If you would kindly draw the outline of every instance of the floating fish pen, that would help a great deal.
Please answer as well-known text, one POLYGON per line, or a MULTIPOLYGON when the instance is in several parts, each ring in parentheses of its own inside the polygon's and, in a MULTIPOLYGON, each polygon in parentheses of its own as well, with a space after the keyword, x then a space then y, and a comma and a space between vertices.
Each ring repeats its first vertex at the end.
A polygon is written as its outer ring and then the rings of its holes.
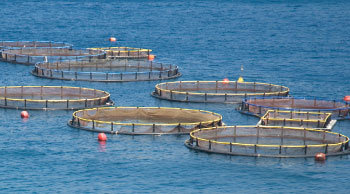
POLYGON ((106 60, 98 60, 62 61, 49 63, 43 62, 36 64, 32 74, 39 77, 54 79, 69 80, 94 81, 114 82, 135 81, 157 80, 170 79, 175 78, 181 75, 179 71, 178 66, 170 64, 159 63, 146 60, 135 59, 135 60, 124 59, 116 60, 106 60))
POLYGON ((96 107, 113 105, 113 103, 110 99, 110 94, 104 91, 87 88, 76 87, 54 86, 9 86, 5 87, 0 87, 0 108, 27 109, 49 110, 62 109, 76 109, 96 107))
POLYGON ((221 126, 221 127, 201 129, 196 130, 190 133, 190 139, 185 142, 185 145, 190 148, 201 151, 231 155, 275 157, 313 157, 318 153, 324 153, 328 155, 338 155, 349 154, 349 138, 341 134, 322 130, 289 127, 269 126, 261 126, 257 127, 253 126, 221 126))
POLYGON ((315 98, 279 97, 258 97, 254 98, 248 98, 243 100, 239 112, 244 113, 256 116, 261 117, 265 114, 267 110, 283 110, 287 111, 320 112, 327 112, 331 113, 334 118, 340 119, 344 119, 349 118, 349 114, 350 108, 349 104, 343 101, 329 100, 315 98))
POLYGON ((94 50, 102 51, 106 52, 107 56, 107 57, 115 59, 116 58, 147 58, 150 54, 152 50, 148 49, 137 48, 129 47, 104 47, 100 48, 89 48, 87 49, 94 50))
POLYGON ((188 134, 193 130, 204 127, 222 126, 222 116, 216 113, 200 110, 176 108, 156 107, 105 107, 103 108, 98 108, 79 110, 73 113, 73 117, 68 123, 68 125, 77 128, 90 131, 117 134, 142 135, 149 134, 147 135, 162 134, 188 134))
POLYGON ((273 126, 287 126, 292 127, 313 128, 327 130, 331 130, 334 125, 336 121, 337 120, 332 120, 331 117, 332 113, 320 112, 308 112, 288 111, 268 110, 264 116, 262 117, 258 124, 258 125, 273 126))
POLYGON ((7 62, 23 64, 30 65, 36 64, 36 63, 45 61, 46 62, 58 61, 67 60, 83 60, 104 59, 106 56, 105 52, 96 50, 79 49, 61 48, 22 48, 20 49, 11 49, 2 51, 1 55, 3 61, 7 62))
POLYGON ((152 96, 163 99, 175 101, 188 102, 206 102, 229 103, 238 103, 242 101, 242 99, 249 97, 266 96, 287 96, 289 92, 289 88, 283 86, 271 84, 254 82, 221 81, 177 81, 175 82, 168 82, 157 84, 153 93, 152 91, 152 96))
POLYGON ((44 41, 0 41, 0 50, 4 49, 8 49, 25 48, 31 47, 36 48, 70 48, 73 46, 70 44, 62 42, 44 41))

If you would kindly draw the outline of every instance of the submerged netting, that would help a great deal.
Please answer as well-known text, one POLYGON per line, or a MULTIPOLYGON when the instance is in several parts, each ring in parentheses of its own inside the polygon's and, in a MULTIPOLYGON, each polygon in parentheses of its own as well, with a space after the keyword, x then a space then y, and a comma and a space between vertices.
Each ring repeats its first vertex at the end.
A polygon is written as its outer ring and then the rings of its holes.
POLYGON ((27 109, 42 109, 46 110, 55 109, 77 109, 94 107, 114 105, 110 98, 110 94, 104 91, 87 88, 76 87, 54 86, 8 86, 6 87, 0 87, 0 107, 4 108, 27 109))
POLYGON ((133 135, 142 134, 187 134, 191 131, 202 127, 217 126, 222 126, 222 116, 216 113, 200 110, 176 108, 154 107, 107 107, 105 108, 99 108, 79 110, 73 113, 73 118, 68 123, 70 126, 86 130, 98 132, 128 134, 133 135))
POLYGON ((155 97, 168 100, 187 102, 211 102, 232 103, 236 103, 241 102, 244 98, 248 97, 263 96, 286 96, 289 92, 289 88, 283 86, 264 83, 250 82, 222 81, 177 81, 175 82, 169 82, 157 84, 155 87, 155 91, 151 94, 155 97))
POLYGON ((61 42, 45 41, 0 41, 0 50, 3 49, 23 48, 33 47, 48 48, 70 48, 73 46, 70 44, 61 42))
POLYGON ((111 82, 116 81, 133 81, 156 80, 169 79, 179 77, 180 73, 177 65, 158 63, 146 60, 134 60, 123 59, 119 60, 96 60, 88 61, 84 60, 78 61, 66 61, 47 63, 44 62, 36 64, 32 74, 40 77, 56 79, 71 80, 96 81, 107 81, 111 82))
POLYGON ((240 110, 243 114, 244 113, 250 114, 261 117, 265 114, 267 110, 281 110, 294 111, 327 112, 332 113, 333 116, 337 118, 349 118, 349 114, 350 108, 348 103, 342 101, 318 99, 316 98, 307 98, 285 97, 269 97, 267 98, 248 98, 243 100, 240 110))
POLYGON ((74 60, 79 60, 86 59, 84 60, 103 59, 106 57, 104 52, 102 51, 82 49, 57 48, 22 48, 20 49, 11 49, 2 51, 1 56, 2 54, 2 60, 8 62, 23 64, 28 64, 26 65, 34 64, 39 62, 46 61, 53 62, 51 61, 74 60))
POLYGON ((317 153, 324 153, 328 155, 334 155, 349 154, 349 140, 346 136, 336 133, 320 130, 300 128, 263 126, 258 127, 252 126, 222 126, 222 127, 202 129, 196 130, 190 133, 190 140, 186 141, 185 145, 191 148, 203 151, 234 155, 256 156, 277 157, 312 157, 317 153))
POLYGON ((328 113, 324 112, 323 113, 315 112, 304 112, 290 111, 286 111, 268 110, 265 115, 261 118, 260 123, 261 125, 272 126, 288 126, 292 127, 313 128, 327 128, 331 121, 331 117, 332 113, 328 113))
POLYGON ((152 50, 148 49, 137 48, 127 47, 104 47, 100 48, 90 48, 88 49, 95 50, 105 51, 108 57, 111 58, 147 58, 152 50))

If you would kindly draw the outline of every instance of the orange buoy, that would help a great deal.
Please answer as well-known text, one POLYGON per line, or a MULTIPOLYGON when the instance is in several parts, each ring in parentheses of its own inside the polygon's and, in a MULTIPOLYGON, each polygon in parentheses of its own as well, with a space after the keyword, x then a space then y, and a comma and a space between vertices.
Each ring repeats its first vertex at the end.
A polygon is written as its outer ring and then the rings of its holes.
POLYGON ((29 113, 26 111, 22 111, 21 113, 21 117, 24 118, 29 118, 29 113))
POLYGON ((228 78, 224 78, 223 80, 223 84, 228 84, 229 83, 229 79, 228 78))
POLYGON ((109 40, 111 42, 116 42, 118 40, 114 37, 110 37, 109 40))
POLYGON ((98 140, 101 141, 106 141, 107 139, 107 137, 105 133, 99 133, 98 136, 98 140))
POLYGON ((317 153, 315 156, 315 160, 318 161, 325 161, 326 159, 326 154, 322 153, 317 153))
POLYGON ((149 61, 153 61, 155 59, 155 55, 148 55, 148 59, 149 61))
POLYGON ((345 96, 343 100, 349 102, 350 102, 350 96, 345 96))

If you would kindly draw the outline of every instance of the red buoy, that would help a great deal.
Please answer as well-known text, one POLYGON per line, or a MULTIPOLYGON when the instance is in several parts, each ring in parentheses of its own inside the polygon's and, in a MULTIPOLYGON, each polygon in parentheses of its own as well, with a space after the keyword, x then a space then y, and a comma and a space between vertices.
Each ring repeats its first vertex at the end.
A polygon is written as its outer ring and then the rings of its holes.
POLYGON ((315 156, 315 160, 318 161, 325 161, 326 159, 326 154, 322 153, 317 153, 315 156))
POLYGON ((229 83, 229 79, 228 78, 224 78, 223 80, 223 84, 228 84, 229 83))
POLYGON ((21 117, 24 118, 29 118, 29 113, 26 111, 22 111, 21 113, 21 117))
POLYGON ((343 100, 349 102, 350 102, 350 96, 345 96, 343 100))
POLYGON ((149 61, 153 61, 155 59, 155 55, 148 55, 148 59, 149 61))
POLYGON ((98 136, 98 140, 101 141, 106 141, 107 139, 107 137, 105 133, 99 133, 98 136))
POLYGON ((109 40, 111 42, 116 42, 118 40, 114 37, 110 37, 109 40))

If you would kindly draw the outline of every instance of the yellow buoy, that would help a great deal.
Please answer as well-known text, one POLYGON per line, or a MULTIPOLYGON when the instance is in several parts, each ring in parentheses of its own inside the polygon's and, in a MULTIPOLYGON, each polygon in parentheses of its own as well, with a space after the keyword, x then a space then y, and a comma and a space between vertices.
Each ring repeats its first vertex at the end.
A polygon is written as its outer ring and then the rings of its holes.
POLYGON ((244 80, 242 76, 240 76, 237 81, 238 82, 244 82, 244 80))

